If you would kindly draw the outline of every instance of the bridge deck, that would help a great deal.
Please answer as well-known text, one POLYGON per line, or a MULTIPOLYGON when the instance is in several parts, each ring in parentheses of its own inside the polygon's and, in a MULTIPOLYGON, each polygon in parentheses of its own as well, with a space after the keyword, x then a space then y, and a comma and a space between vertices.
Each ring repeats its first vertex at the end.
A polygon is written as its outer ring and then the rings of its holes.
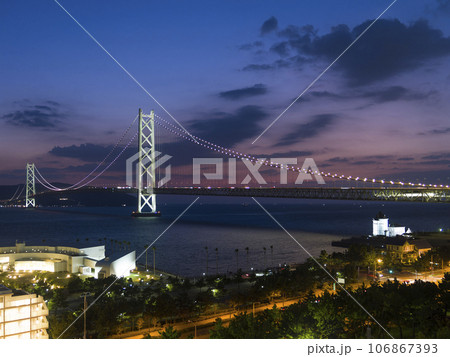
POLYGON ((155 193, 160 194, 193 195, 226 196, 259 197, 293 198, 312 199, 353 200, 388 201, 432 202, 450 202, 450 189, 440 188, 427 189, 413 188, 319 188, 314 188, 161 188, 155 189, 155 193))
MULTIPOLYGON (((221 188, 209 188, 189 187, 183 188, 177 187, 175 188, 155 188, 154 191, 157 194, 209 196, 263 197, 282 198, 315 199, 340 200, 392 201, 423 202, 435 202, 450 203, 450 188, 356 188, 352 187, 330 188, 313 187, 307 188, 221 188)), ((64 197, 70 196, 71 192, 90 191, 137 193, 135 189, 125 188, 125 189, 88 187, 77 191, 49 191, 40 193, 35 196, 37 200, 44 195, 52 195, 64 197)), ((3 201, 3 203, 10 204, 20 204, 22 200, 14 201, 3 201)))

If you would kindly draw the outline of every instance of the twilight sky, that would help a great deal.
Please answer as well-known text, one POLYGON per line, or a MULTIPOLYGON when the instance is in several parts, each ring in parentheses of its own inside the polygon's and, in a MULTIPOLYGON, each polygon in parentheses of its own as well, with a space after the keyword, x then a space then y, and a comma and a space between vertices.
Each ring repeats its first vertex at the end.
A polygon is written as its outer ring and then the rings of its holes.
MULTIPOLYGON (((299 157, 300 166, 305 157, 313 157, 320 170, 347 175, 409 180, 441 184, 450 184, 450 0, 398 0, 374 26, 269 130, 255 144, 251 143, 392 1, 379 0, 231 1, 114 1, 60 0, 61 4, 179 121, 194 134, 223 146, 265 157, 299 157)), ((0 184, 24 183, 26 162, 34 162, 49 181, 72 182, 88 173, 106 155, 135 117, 139 107, 171 120, 76 24, 53 0, 0 1, 0 184)), ((208 152, 168 134, 160 134, 161 149, 174 157, 173 165, 187 165, 193 156, 211 156, 208 152)), ((97 183, 123 184, 125 180, 125 163, 121 159, 97 183)))

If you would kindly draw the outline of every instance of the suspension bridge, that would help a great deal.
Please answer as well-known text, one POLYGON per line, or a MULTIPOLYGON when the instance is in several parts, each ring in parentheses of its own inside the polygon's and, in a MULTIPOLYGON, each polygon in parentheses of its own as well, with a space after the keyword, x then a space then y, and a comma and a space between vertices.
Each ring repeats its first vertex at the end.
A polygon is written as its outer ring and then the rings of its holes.
POLYGON ((183 128, 176 126, 153 112, 145 115, 140 108, 139 113, 112 149, 100 163, 87 175, 82 179, 74 184, 66 187, 57 187, 48 181, 33 163, 28 163, 26 167, 26 182, 20 190, 20 184, 13 196, 8 200, 1 201, 2 205, 23 205, 27 207, 36 207, 40 197, 47 195, 56 195, 65 194, 75 191, 104 191, 133 193, 137 195, 137 209, 132 215, 139 216, 159 216, 156 204, 156 195, 163 194, 177 195, 259 197, 314 199, 349 200, 388 201, 432 202, 450 203, 450 189, 448 185, 429 184, 397 181, 356 176, 349 176, 321 171, 316 168, 306 167, 299 167, 263 159, 215 144, 199 137, 192 135, 183 128), (258 167, 268 167, 322 179, 324 177, 346 183, 344 187, 206 187, 158 187, 156 176, 156 169, 162 162, 158 163, 155 138, 155 125, 185 140, 229 158, 240 159, 258 167), (138 136, 138 152, 136 156, 136 187, 118 188, 98 188, 91 184, 113 165, 132 143, 138 136), (124 146, 119 146, 134 124, 138 119, 138 130, 124 146), (46 190, 36 193, 36 181, 46 190), (116 149, 120 151, 113 159, 109 159, 116 149), (25 196, 21 195, 25 189, 25 196))

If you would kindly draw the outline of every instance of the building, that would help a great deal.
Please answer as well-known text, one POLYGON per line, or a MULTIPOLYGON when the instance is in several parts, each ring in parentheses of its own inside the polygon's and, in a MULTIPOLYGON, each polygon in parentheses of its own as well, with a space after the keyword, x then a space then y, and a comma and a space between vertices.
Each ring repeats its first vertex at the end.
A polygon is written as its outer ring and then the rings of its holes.
POLYGON ((125 255, 118 253, 109 256, 102 260, 98 262, 96 266, 101 268, 98 277, 101 278, 107 277, 111 275, 114 275, 118 277, 128 276, 130 271, 136 269, 135 261, 136 259, 135 254, 135 250, 125 255))
POLYGON ((31 294, 21 291, 13 291, 0 284, 0 339, 48 339, 48 335, 46 330, 48 327, 47 315, 48 317, 48 309, 42 297, 35 294, 31 294))
POLYGON ((413 241, 415 247, 415 251, 417 254, 418 258, 430 251, 431 251, 432 247, 430 243, 427 240, 423 239, 418 239, 413 241))
POLYGON ((411 231, 405 227, 395 224, 389 224, 389 218, 387 217, 380 211, 373 219, 373 231, 372 236, 380 236, 393 237, 411 233, 411 231))
POLYGON ((403 237, 390 237, 392 238, 387 238, 385 243, 386 247, 386 253, 395 259, 399 260, 402 264, 410 264, 412 263, 432 249, 432 247, 428 241, 420 239, 415 240, 409 240, 403 237))
POLYGON ((402 263, 411 263, 417 259, 415 253, 414 245, 409 243, 407 239, 402 237, 394 237, 387 239, 385 243, 386 247, 386 251, 389 255, 395 259, 400 261, 402 263))
MULTIPOLYGON (((105 269, 101 275, 106 277, 118 271, 118 267, 124 265, 120 262, 128 261, 132 267, 131 270, 135 268, 134 262, 135 252, 118 254, 112 259, 108 259, 108 264, 98 264, 106 258, 105 251, 105 246, 97 246, 79 249, 79 248, 59 246, 26 246, 25 243, 16 243, 15 247, 0 247, 0 271, 8 271, 25 272, 40 271, 77 273, 97 278, 103 267, 105 269), (110 266, 114 267, 111 269, 107 268, 110 266), (133 257, 133 262, 130 261, 133 257), (111 271, 115 272, 109 273, 111 271)), ((121 275, 129 275, 121 273, 121 275)))

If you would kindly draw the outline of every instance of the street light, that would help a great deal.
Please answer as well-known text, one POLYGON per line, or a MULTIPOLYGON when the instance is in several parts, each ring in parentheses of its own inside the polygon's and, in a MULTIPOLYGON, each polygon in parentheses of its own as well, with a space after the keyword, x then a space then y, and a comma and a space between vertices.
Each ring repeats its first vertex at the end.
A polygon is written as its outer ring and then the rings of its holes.
POLYGON ((86 321, 87 303, 87 299, 86 301, 87 296, 90 296, 90 292, 85 292, 79 295, 84 298, 84 307, 83 311, 84 319, 84 330, 83 339, 86 339, 86 321))
POLYGON ((378 259, 375 261, 375 265, 374 278, 376 278, 377 270, 377 262, 380 264, 383 262, 382 259, 378 259))
POLYGON ((190 322, 194 324, 194 339, 198 338, 197 337, 197 326, 195 321, 189 320, 187 321, 190 322))

